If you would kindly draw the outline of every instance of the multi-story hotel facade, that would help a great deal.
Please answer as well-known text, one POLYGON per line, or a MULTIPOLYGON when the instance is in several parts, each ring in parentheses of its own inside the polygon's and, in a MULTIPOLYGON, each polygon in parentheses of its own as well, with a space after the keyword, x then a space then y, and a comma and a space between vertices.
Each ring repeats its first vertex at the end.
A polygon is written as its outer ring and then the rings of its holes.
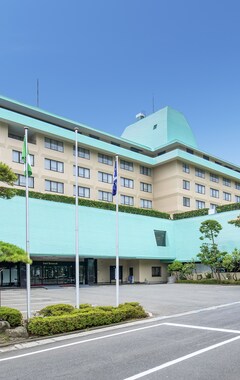
MULTIPOLYGON (((1 97, 0 102, 0 161, 9 165, 18 177, 15 188, 24 189, 25 181, 21 156, 24 134, 24 128, 28 127, 28 145, 33 173, 29 180, 29 190, 45 194, 55 194, 73 197, 75 193, 75 129, 78 128, 78 194, 80 198, 109 203, 115 203, 112 193, 113 171, 115 156, 119 156, 119 180, 118 185, 119 203, 126 206, 161 211, 171 215, 191 210, 206 208, 215 210, 216 206, 240 202, 240 167, 217 158, 199 149, 190 126, 183 115, 168 106, 146 117, 140 113, 138 120, 124 130, 120 138, 41 110, 1 97)), ((143 249, 144 253, 137 254, 131 246, 129 231, 133 228, 130 223, 132 215, 125 215, 124 225, 129 225, 122 239, 122 262, 121 277, 123 281, 134 275, 135 280, 141 282, 166 281, 166 263, 177 257, 184 261, 190 260, 197 252, 188 253, 185 258, 179 254, 179 248, 173 228, 174 221, 162 219, 159 227, 159 218, 154 222, 147 216, 135 216, 133 223, 139 223, 134 226, 148 240, 145 232, 151 224, 151 242, 143 248, 143 241, 138 249, 143 249), (156 243, 153 231, 161 231, 168 234, 159 252, 151 245, 156 243), (144 219, 143 226, 139 227, 144 219)), ((86 230, 84 237, 86 246, 81 259, 80 282, 109 282, 113 279, 114 261, 114 243, 110 250, 100 246, 91 234, 86 230)), ((58 253, 52 247, 59 244, 59 238, 50 242, 48 250, 45 240, 43 250, 39 247, 30 252, 34 262, 32 268, 32 284, 38 284, 37 277, 42 279, 55 271, 59 272, 58 267, 74 281, 73 259, 74 249, 64 248, 65 252, 58 253), (64 264, 52 264, 64 260, 64 264)), ((13 218, 7 212, 7 208, 17 200, 3 201, 1 210, 5 209, 4 221, 2 214, 0 223, 4 224, 6 235, 5 239, 13 243, 17 240, 18 244, 24 247, 22 239, 17 237, 15 231, 10 234, 6 228, 13 218)), ((96 221, 99 231, 108 219, 110 229, 114 223, 111 211, 102 211, 102 218, 98 219, 99 210, 94 209, 93 225, 96 221), (109 222, 107 213, 111 214, 109 222)), ((66 219, 64 215, 64 205, 58 205, 62 210, 62 225, 67 233, 66 219)), ((40 226, 37 222, 39 212, 34 217, 38 229, 44 229, 44 219, 40 226)), ((47 201, 41 201, 40 209, 45 209, 47 201)), ((103 246, 107 232, 101 232, 103 246)), ((15 269, 20 284, 20 269, 15 269)), ((44 235, 44 239, 51 240, 48 235, 44 235)), ((84 210, 81 215, 87 215, 88 211, 84 210)), ((13 282, 10 277, 6 275, 10 283, 13 282)), ((33 234, 36 240, 37 229, 33 234)), ((23 199, 19 199, 18 208, 23 199)))

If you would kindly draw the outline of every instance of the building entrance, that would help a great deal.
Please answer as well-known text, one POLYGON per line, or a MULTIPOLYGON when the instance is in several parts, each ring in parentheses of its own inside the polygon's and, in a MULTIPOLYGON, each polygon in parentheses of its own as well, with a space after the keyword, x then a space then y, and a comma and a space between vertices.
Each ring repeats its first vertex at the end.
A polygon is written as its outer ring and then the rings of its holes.
MULTIPOLYGON (((45 262, 34 262, 31 266, 31 286, 46 285, 68 285, 75 284, 75 262, 54 262, 49 261, 45 262)), ((96 273, 97 273, 96 268, 97 262, 93 259, 84 259, 84 261, 80 261, 79 266, 79 284, 92 284, 97 282, 96 273)))

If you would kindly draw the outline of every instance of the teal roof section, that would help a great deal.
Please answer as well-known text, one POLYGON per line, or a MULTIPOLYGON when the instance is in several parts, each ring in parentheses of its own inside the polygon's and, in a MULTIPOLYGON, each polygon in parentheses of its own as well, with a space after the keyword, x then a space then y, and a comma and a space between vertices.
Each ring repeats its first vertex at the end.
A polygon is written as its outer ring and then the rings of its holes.
POLYGON ((147 145, 150 149, 155 150, 160 146, 167 145, 176 140, 188 146, 195 148, 197 148, 197 144, 192 131, 186 119, 183 114, 168 106, 146 117, 127 127, 124 131, 121 137, 129 140, 135 143, 147 145))

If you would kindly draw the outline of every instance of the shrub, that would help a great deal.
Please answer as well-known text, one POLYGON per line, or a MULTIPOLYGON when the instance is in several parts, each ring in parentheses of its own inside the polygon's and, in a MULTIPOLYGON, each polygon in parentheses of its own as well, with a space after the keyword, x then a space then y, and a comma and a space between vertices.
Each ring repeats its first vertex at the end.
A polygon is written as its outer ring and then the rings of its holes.
POLYGON ((23 317, 20 311, 16 309, 8 307, 2 306, 4 307, 0 307, 0 320, 3 320, 9 322, 10 326, 13 327, 21 326, 23 321, 23 317))
POLYGON ((111 307, 105 306, 92 308, 75 309, 71 312, 56 316, 36 317, 30 319, 28 326, 29 333, 36 335, 49 335, 70 332, 87 328, 112 324, 112 323, 116 323, 130 319, 143 318, 147 317, 147 315, 142 307, 137 303, 126 303, 116 307, 111 307))
POLYGON ((39 315, 44 316, 42 317, 53 316, 58 316, 71 313, 74 311, 74 307, 72 305, 66 304, 54 304, 56 305, 51 305, 44 308, 39 311, 39 315))

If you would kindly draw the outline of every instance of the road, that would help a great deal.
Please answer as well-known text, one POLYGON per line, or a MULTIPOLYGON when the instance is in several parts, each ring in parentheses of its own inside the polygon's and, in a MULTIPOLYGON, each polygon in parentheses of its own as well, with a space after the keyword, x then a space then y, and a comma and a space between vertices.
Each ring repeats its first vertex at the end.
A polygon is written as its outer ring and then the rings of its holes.
POLYGON ((58 340, 50 343, 43 341, 40 346, 25 348, 19 350, 0 353, 0 379, 23 380, 50 380, 54 379, 93 380, 127 380, 144 379, 193 380, 202 379, 213 380, 217 379, 236 380, 240 379, 240 366, 239 362, 240 352, 240 302, 238 296, 233 302, 215 305, 208 305, 200 309, 194 309, 167 316, 156 317, 150 320, 86 332, 78 335, 68 336, 63 340, 58 340))

